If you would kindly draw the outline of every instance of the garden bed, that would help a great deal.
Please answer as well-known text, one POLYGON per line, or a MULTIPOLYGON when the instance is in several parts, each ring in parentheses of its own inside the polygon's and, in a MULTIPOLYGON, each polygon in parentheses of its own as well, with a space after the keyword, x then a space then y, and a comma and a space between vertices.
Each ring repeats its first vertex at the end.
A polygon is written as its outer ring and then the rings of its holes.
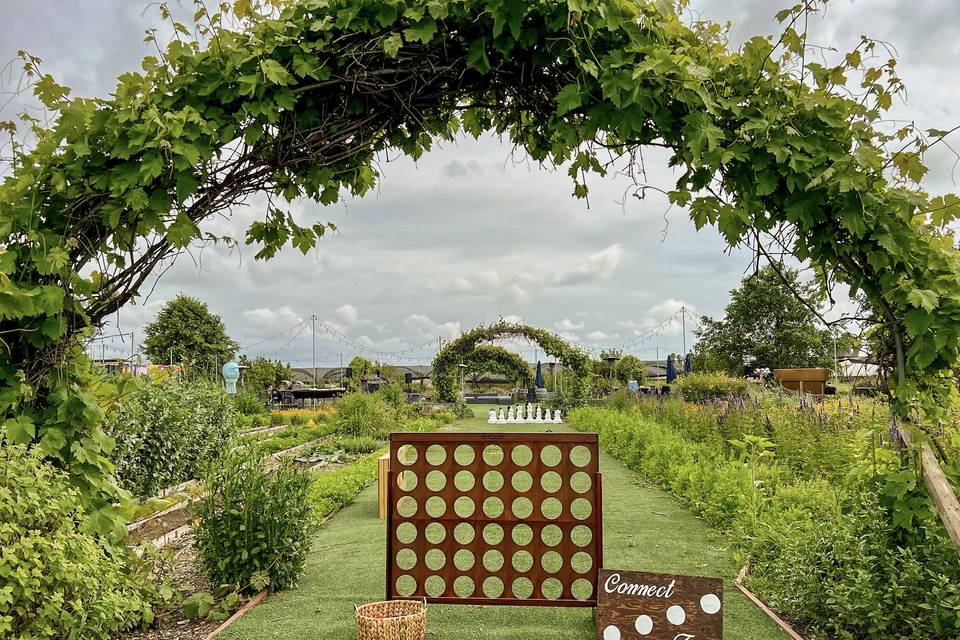
MULTIPOLYGON (((177 608, 164 613, 158 620, 157 626, 145 629, 139 629, 122 636, 123 640, 203 640, 221 624, 218 620, 192 619, 186 617, 181 609, 177 608)), ((189 594, 210 590, 210 585, 197 560, 193 547, 193 535, 188 533, 171 545, 172 557, 169 575, 176 587, 189 594)))
MULTIPOLYGON (((189 522, 190 514, 190 504, 184 504, 147 519, 139 526, 128 533, 127 544, 133 546, 148 542, 155 542, 166 534, 185 526, 189 522)), ((156 546, 163 546, 161 543, 156 546)))

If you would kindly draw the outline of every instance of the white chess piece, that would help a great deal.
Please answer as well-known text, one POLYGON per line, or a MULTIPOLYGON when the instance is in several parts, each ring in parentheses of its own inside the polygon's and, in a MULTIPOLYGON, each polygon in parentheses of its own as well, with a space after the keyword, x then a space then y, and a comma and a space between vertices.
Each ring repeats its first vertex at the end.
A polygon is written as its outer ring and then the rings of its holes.
POLYGON ((496 410, 492 409, 488 411, 488 418, 487 423, 490 424, 495 424, 496 422, 496 410))
POLYGON ((497 423, 502 424, 506 422, 506 419, 504 411, 502 407, 501 407, 498 412, 497 419, 497 423))
POLYGON ((538 404, 536 411, 535 422, 538 423, 542 423, 543 421, 542 409, 538 404))
POLYGON ((511 406, 508 411, 507 417, 506 420, 507 423, 515 423, 516 421, 514 413, 514 408, 511 406))
POLYGON ((532 404, 528 402, 526 406, 526 410, 527 422, 533 422, 533 408, 532 404))
POLYGON ((557 409, 554 414, 554 417, 552 421, 554 423, 562 423, 563 421, 561 415, 561 413, 559 409, 557 409))
POLYGON ((552 410, 548 408, 549 409, 546 409, 544 418, 544 422, 551 422, 552 420, 551 416, 552 410))

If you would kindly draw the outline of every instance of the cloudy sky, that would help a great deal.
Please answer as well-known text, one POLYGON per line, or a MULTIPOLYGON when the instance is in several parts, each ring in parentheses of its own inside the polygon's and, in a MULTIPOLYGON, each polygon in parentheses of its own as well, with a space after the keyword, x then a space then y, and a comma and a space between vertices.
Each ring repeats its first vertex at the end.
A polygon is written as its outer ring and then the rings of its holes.
MULTIPOLYGON (((326 208, 307 201, 294 206, 301 221, 333 221, 339 230, 306 256, 291 248, 267 263, 254 261, 255 248, 198 250, 182 257, 137 305, 122 310, 114 324, 138 336, 163 302, 182 292, 200 298, 225 319, 229 332, 251 355, 262 354, 309 366, 311 357, 310 317, 317 316, 317 365, 333 365, 364 348, 382 352, 404 351, 428 343, 404 356, 403 363, 428 362, 438 336, 449 338, 478 324, 506 317, 545 327, 593 349, 633 342, 684 306, 696 313, 717 316, 750 263, 748 254, 729 250, 713 229, 696 233, 682 208, 669 209, 663 197, 626 198, 627 178, 593 179, 589 207, 570 196, 572 186, 564 170, 548 171, 511 156, 509 145, 491 136, 444 145, 416 163, 401 159, 384 164, 378 190, 362 200, 350 199, 326 208)), ((108 95, 118 74, 136 67, 148 50, 142 39, 144 30, 161 22, 145 0, 0 0, 0 62, 12 59, 20 48, 43 58, 45 69, 79 95, 108 95)), ((896 105, 896 117, 917 121, 924 128, 948 129, 960 123, 960 83, 954 82, 960 51, 960 3, 952 0, 832 0, 825 16, 811 21, 809 42, 847 51, 865 34, 891 43, 900 55, 900 74, 910 89, 909 103, 896 105)), ((731 45, 736 46, 752 35, 777 32, 773 14, 788 0, 691 0, 691 10, 702 17, 731 23, 731 45)), ((644 358, 683 348, 679 321, 627 349, 644 358)), ((927 188, 932 192, 955 191, 953 159, 947 149, 932 158, 927 188)), ((254 203, 215 225, 218 232, 241 238, 248 223, 262 214, 261 203, 254 203)), ((672 176, 657 153, 645 155, 651 183, 669 184, 672 176)), ((0 119, 11 118, 16 101, 0 113, 0 119)), ((130 348, 113 339, 106 351, 130 348)), ((517 345, 528 358, 534 355, 532 346, 517 345)), ((0 86, 10 89, 9 69, 0 86)))

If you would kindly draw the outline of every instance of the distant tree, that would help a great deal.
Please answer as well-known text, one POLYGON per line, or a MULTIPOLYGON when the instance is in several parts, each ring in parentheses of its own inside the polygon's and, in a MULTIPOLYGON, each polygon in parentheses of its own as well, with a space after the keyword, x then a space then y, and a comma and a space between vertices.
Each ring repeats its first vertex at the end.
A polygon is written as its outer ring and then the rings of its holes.
POLYGON ((185 364, 189 372, 194 374, 213 373, 215 369, 231 359, 239 348, 238 344, 227 335, 223 321, 219 316, 210 312, 206 304, 192 297, 181 294, 165 304, 153 321, 145 327, 144 351, 153 363, 163 364, 171 361, 185 364))
POLYGON ((780 274, 769 266, 743 280, 740 287, 730 292, 731 300, 722 319, 703 318, 701 327, 696 331, 699 341, 696 348, 695 367, 699 370, 719 369, 735 375, 742 375, 744 360, 750 357, 756 358, 760 366, 769 368, 832 367, 833 355, 833 340, 829 331, 819 326, 816 314, 810 309, 823 300, 814 283, 801 283, 798 272, 780 267, 780 274))
POLYGON ((370 360, 362 356, 356 356, 349 362, 348 366, 352 371, 352 376, 349 380, 345 379, 349 389, 355 390, 360 388, 360 380, 362 376, 374 373, 374 365, 370 360))
POLYGON ((246 356, 240 356, 239 363, 247 368, 243 370, 242 378, 244 389, 249 392, 260 392, 267 388, 273 387, 285 380, 291 380, 293 376, 291 365, 283 363, 279 360, 273 361, 262 356, 258 356, 251 360, 246 356))
POLYGON ((376 366, 380 371, 382 377, 392 383, 403 383, 405 371, 395 366, 383 363, 377 363, 376 366))
POLYGON ((624 355, 616 364, 614 370, 614 375, 616 379, 625 385, 631 380, 635 380, 642 385, 646 380, 646 367, 640 359, 632 355, 624 355))
POLYGON ((610 370, 610 366, 608 362, 602 359, 591 359, 590 364, 590 383, 593 387, 602 388, 609 388, 611 385, 610 370))

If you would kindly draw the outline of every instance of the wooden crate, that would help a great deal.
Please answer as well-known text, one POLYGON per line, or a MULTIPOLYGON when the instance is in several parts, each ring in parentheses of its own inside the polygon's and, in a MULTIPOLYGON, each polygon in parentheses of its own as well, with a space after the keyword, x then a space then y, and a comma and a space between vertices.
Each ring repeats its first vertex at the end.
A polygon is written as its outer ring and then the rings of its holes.
POLYGON ((774 377, 784 388, 795 391, 816 395, 823 395, 825 388, 825 384, 830 375, 830 370, 826 368, 798 368, 794 369, 774 369, 774 377))

